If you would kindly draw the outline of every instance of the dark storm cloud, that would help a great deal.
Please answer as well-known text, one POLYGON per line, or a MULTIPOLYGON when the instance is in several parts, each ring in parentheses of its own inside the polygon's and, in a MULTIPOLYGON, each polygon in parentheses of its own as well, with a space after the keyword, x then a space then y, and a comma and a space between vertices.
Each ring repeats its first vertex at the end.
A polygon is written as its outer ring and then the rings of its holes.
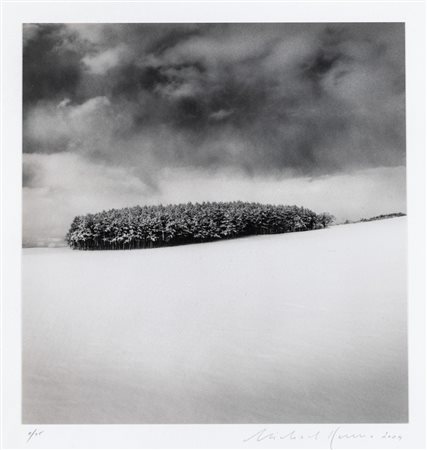
POLYGON ((86 50, 82 44, 72 34, 66 33, 62 25, 44 25, 32 24, 24 26, 23 71, 23 96, 24 106, 41 100, 46 101, 61 98, 61 96, 75 96, 77 88, 81 80, 83 68, 81 60, 82 56, 86 50))
POLYGON ((233 168, 249 174, 279 175, 284 172, 298 174, 334 173, 359 168, 402 165, 405 160, 404 91, 404 26, 400 24, 193 24, 27 25, 24 29, 24 151, 42 153, 72 152, 96 162, 131 168, 142 179, 155 185, 155 170, 166 167, 187 167, 219 170, 233 168))

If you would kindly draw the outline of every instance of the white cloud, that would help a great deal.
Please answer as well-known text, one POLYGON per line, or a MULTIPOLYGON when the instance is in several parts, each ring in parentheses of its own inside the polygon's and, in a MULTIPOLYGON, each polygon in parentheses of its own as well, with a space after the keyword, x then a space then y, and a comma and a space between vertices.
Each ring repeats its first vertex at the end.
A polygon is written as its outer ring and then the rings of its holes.
POLYGON ((70 104, 71 102, 72 101, 68 98, 66 98, 64 99, 58 103, 57 108, 64 108, 70 104))
POLYGON ((214 112, 208 117, 213 120, 220 121, 232 115, 233 114, 233 110, 229 110, 221 109, 219 110, 214 112))
POLYGON ((120 45, 114 48, 110 48, 94 55, 86 55, 82 61, 93 74, 103 75, 111 69, 122 63, 129 55, 128 49, 124 45, 120 45))
POLYGON ((111 140, 115 132, 128 129, 132 119, 118 109, 114 111, 108 97, 101 96, 92 98, 81 104, 72 104, 67 98, 58 103, 41 103, 29 110, 24 125, 25 142, 31 142, 32 148, 23 150, 29 152, 57 153, 70 150, 76 152, 87 153, 111 150, 111 140))
POLYGON ((41 28, 39 24, 38 24, 26 23, 28 24, 23 24, 23 46, 25 47, 29 41, 37 37, 38 34, 41 28))

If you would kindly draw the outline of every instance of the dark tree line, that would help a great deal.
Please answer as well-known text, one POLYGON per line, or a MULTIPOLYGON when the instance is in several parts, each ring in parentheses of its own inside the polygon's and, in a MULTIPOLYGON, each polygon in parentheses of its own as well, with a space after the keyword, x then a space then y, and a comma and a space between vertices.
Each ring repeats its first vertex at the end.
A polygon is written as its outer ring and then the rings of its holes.
POLYGON ((326 227, 335 219, 328 213, 317 214, 308 209, 295 206, 269 205, 241 202, 219 203, 192 203, 162 206, 142 206, 105 211, 75 217, 67 234, 66 239, 69 246, 74 249, 91 250, 136 249, 206 242, 222 239, 229 239, 242 236, 291 232, 312 230, 326 227))
POLYGON ((384 214, 376 216, 369 218, 362 218, 358 220, 353 221, 347 220, 343 223, 346 224, 350 224, 362 222, 367 222, 380 220, 393 218, 406 216, 406 214, 401 212, 397 212, 399 213, 394 213, 384 214))
POLYGON ((369 218, 363 218, 359 221, 362 222, 368 222, 373 221, 386 219, 400 217, 406 216, 406 214, 399 212, 400 213, 395 213, 385 214, 369 218))

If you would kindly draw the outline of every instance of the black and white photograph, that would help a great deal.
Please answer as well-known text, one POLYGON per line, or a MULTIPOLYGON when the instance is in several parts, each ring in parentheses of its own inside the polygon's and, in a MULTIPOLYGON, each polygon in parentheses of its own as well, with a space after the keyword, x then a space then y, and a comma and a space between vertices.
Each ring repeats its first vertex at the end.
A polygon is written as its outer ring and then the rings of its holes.
POLYGON ((405 26, 401 23, 27 23, 23 25, 22 310, 22 423, 70 424, 408 423, 405 89, 405 26))
POLYGON ((23 424, 103 424, 408 423, 406 147, 405 94, 405 23, 24 23, 22 30, 23 85, 22 198, 22 418, 23 424))

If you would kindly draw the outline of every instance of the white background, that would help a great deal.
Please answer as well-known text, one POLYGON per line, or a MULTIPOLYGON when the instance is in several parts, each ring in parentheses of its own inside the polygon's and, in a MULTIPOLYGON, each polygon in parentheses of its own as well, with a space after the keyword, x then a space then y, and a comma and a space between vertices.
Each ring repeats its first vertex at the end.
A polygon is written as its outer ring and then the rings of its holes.
POLYGON ((182 2, 177 0, 170 2, 18 2, 4 2, 2 8, 2 131, 1 135, 2 227, 1 253, 2 273, 2 441, 5 448, 222 448, 328 448, 330 444, 329 433, 336 429, 338 425, 182 425, 103 425, 50 425, 21 425, 21 302, 20 297, 21 229, 22 129, 22 23, 41 22, 326 22, 406 22, 407 156, 408 228, 408 308, 410 399, 410 424, 367 425, 359 424, 340 425, 339 434, 361 433, 375 436, 370 439, 358 438, 335 440, 335 448, 424 448, 425 410, 425 168, 425 19, 424 2, 395 2, 351 1, 331 2, 316 1, 282 2, 182 2), (244 439, 264 428, 273 433, 285 435, 295 429, 297 439, 269 439, 258 443, 253 440, 245 444, 244 439), (27 435, 36 428, 44 432, 27 443, 27 435), (402 437, 393 439, 381 437, 386 433, 402 437), (319 439, 308 439, 319 430, 319 439))

